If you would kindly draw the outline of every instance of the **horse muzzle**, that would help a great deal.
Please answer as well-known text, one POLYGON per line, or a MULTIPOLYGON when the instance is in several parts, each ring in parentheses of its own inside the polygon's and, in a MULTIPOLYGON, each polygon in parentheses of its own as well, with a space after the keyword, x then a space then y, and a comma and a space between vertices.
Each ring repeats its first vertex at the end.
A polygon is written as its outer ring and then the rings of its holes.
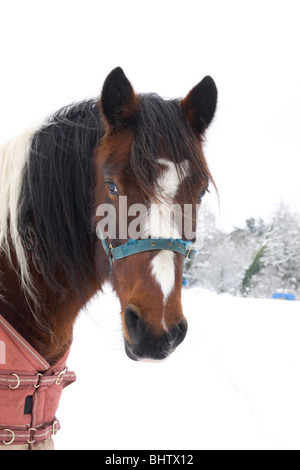
POLYGON ((149 327, 140 317, 136 311, 130 306, 125 311, 125 322, 128 334, 130 340, 125 339, 125 349, 127 354, 130 359, 138 361, 143 359, 160 360, 166 359, 177 347, 185 338, 188 328, 186 319, 184 317, 176 324, 159 336, 154 334, 149 327))

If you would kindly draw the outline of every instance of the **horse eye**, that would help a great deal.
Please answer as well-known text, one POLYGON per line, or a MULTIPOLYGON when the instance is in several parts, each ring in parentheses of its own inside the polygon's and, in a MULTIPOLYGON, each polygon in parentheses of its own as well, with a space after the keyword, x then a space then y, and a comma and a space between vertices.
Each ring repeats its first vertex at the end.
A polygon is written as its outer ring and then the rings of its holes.
POLYGON ((207 191, 207 188, 204 188, 200 193, 198 197, 198 201, 201 202, 207 191))
POLYGON ((109 181, 107 181, 106 184, 110 193, 113 195, 119 195, 119 192, 117 187, 113 182, 109 181))

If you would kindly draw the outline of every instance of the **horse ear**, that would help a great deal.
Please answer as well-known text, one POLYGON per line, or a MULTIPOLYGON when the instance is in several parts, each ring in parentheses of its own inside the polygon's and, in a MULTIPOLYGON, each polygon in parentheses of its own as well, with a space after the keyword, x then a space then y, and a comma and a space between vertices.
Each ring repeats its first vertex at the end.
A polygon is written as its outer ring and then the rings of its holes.
POLYGON ((120 67, 118 67, 110 72, 105 81, 102 89, 102 93, 100 101, 103 113, 109 125, 114 129, 120 128, 132 117, 136 110, 137 106, 137 95, 135 94, 131 84, 120 67))
POLYGON ((209 125, 211 123, 215 113, 217 104, 217 94, 218 96, 217 88, 214 81, 210 76, 206 76, 203 80, 197 84, 181 102, 181 107, 182 111, 190 125, 196 134, 201 135, 209 125))

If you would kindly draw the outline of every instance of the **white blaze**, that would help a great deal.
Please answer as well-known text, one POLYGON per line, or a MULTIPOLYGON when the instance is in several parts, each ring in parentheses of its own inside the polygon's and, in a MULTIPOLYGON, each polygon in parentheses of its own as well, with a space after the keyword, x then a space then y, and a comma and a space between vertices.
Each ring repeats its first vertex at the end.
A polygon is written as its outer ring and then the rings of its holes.
POLYGON ((157 282, 160 286, 164 297, 164 301, 165 303, 169 295, 172 291, 175 283, 175 265, 174 261, 175 253, 168 251, 160 251, 154 258, 151 263, 152 265, 152 272, 157 282))
MULTIPOLYGON (((180 175, 187 176, 189 161, 184 161, 180 166, 170 161, 161 159, 158 162, 166 167, 162 172, 156 183, 157 193, 157 198, 158 202, 155 204, 151 204, 149 222, 150 223, 149 232, 152 238, 181 238, 179 233, 173 222, 174 219, 172 206, 178 189, 181 182, 180 175)), ((175 280, 175 256, 174 252, 168 251, 160 251, 151 262, 152 266, 152 273, 155 279, 160 286, 162 291, 165 304, 168 297, 174 288, 175 280)), ((163 316, 162 323, 166 330, 166 326, 163 316)))

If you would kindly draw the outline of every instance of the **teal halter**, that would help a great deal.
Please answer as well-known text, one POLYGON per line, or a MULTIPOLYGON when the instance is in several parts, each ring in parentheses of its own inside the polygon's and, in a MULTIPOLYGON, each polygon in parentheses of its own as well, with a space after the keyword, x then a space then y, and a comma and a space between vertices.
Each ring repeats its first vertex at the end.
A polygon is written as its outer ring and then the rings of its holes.
POLYGON ((117 247, 113 247, 107 240, 102 237, 101 239, 103 247, 109 259, 112 268, 112 263, 120 259, 139 253, 149 251, 164 250, 176 252, 181 254, 188 260, 192 261, 196 253, 191 241, 185 241, 178 239, 175 240, 171 238, 167 239, 159 238, 143 239, 139 240, 131 239, 126 243, 117 247))

